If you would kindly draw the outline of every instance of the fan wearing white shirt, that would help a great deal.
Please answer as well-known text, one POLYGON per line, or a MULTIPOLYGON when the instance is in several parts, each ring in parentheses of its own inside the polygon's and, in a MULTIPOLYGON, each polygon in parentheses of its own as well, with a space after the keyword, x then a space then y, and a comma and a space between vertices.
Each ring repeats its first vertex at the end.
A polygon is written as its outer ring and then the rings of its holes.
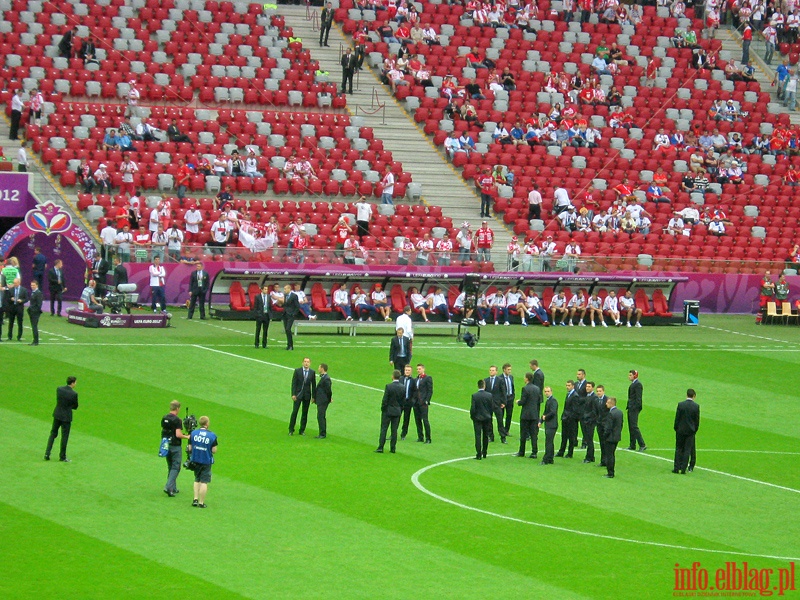
POLYGON ((579 313, 578 324, 580 326, 585 326, 584 319, 587 309, 587 300, 584 292, 581 288, 568 302, 569 318, 569 326, 573 326, 573 320, 575 315, 579 313))
POLYGON ((375 308, 377 313, 385 319, 383 320, 387 322, 391 321, 391 308, 388 303, 387 295, 383 289, 381 284, 375 284, 374 289, 371 294, 372 304, 375 308))
POLYGON ((370 236, 370 223, 373 213, 373 206, 368 202, 364 196, 361 196, 358 202, 355 204, 356 208, 356 220, 358 235, 363 243, 363 236, 370 236))
POLYGON ((569 313, 567 306, 567 301, 565 292, 562 290, 551 299, 550 307, 552 323, 557 325, 566 326, 566 319, 569 313), (561 316, 561 321, 557 323, 557 317, 561 316))
POLYGON ((151 296, 151 307, 154 313, 159 309, 166 313, 165 279, 166 273, 164 266, 160 264, 160 258, 156 255, 153 259, 153 263, 149 268, 151 296))
POLYGON ((632 327, 632 318, 636 316, 636 327, 642 327, 641 324, 642 310, 636 307, 635 300, 632 295, 631 291, 627 291, 624 297, 619 298, 619 303, 620 311, 626 315, 627 319, 626 327, 632 327))
POLYGON ((416 287, 411 287, 409 290, 409 298, 413 309, 421 314, 425 322, 429 322, 426 310, 431 310, 432 306, 432 297, 428 298, 422 295, 416 287))
MULTIPOLYGON (((618 301, 616 294, 613 290, 610 291, 603 304, 603 311, 604 315, 609 316, 617 327, 621 326, 621 324, 618 301)), ((602 325, 606 326, 605 321, 602 325)))
POLYGON ((448 322, 452 322, 451 315, 449 310, 447 297, 440 287, 435 287, 432 296, 432 307, 433 311, 446 317, 448 322))
POLYGON ((437 262, 439 266, 449 266, 451 259, 451 253, 453 249, 453 243, 450 239, 449 234, 445 233, 442 239, 438 240, 435 245, 435 249, 437 253, 437 262))
POLYGON ((338 288, 334 290, 332 298, 333 300, 333 307, 344 316, 346 321, 352 321, 350 298, 348 293, 343 284, 341 284, 338 288))
POLYGON ((194 241, 195 237, 199 235, 200 225, 203 220, 202 214, 195 205, 192 205, 188 211, 184 214, 185 228, 185 232, 184 239, 186 242, 190 242, 194 241))

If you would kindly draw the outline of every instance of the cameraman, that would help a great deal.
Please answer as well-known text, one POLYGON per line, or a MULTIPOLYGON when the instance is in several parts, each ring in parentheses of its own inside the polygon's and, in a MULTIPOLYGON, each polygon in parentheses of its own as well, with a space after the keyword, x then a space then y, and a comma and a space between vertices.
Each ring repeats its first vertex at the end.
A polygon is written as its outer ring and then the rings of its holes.
POLYGON ((209 420, 208 416, 201 416, 198 421, 199 429, 193 431, 187 449, 191 451, 190 460, 194 465, 195 477, 193 507, 206 508, 205 499, 208 484, 211 480, 211 468, 214 461, 213 455, 217 452, 217 435, 208 430, 209 420))
POLYGON ((181 405, 179 401, 173 400, 170 404, 170 411, 162 418, 161 423, 162 430, 161 434, 162 438, 169 438, 169 446, 166 458, 168 469, 168 477, 164 492, 170 497, 175 496, 178 492, 176 485, 176 480, 181 468, 181 439, 190 439, 190 436, 183 433, 181 419, 177 416, 181 405))

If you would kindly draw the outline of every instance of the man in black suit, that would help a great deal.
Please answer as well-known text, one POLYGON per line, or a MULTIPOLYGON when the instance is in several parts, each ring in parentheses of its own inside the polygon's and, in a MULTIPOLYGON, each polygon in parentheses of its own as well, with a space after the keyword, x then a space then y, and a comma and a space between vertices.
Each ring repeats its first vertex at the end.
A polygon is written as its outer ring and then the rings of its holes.
POLYGON ((600 416, 600 411, 598 403, 598 398, 594 391, 594 382, 587 380, 585 387, 587 394, 584 400, 583 411, 581 417, 581 424, 584 438, 587 442, 586 453, 583 463, 591 463, 595 462, 594 434, 596 425, 600 416))
POLYGON ((543 372, 539 367, 539 362, 535 359, 530 361, 530 368, 534 375, 533 384, 537 386, 540 390, 544 390, 545 376, 543 372))
POLYGON ((687 399, 677 404, 674 428, 676 435, 676 444, 673 473, 685 474, 694 446, 696 433, 699 429, 700 421, 700 407, 695 401, 696 394, 694 389, 689 388, 687 392, 687 399))
POLYGON ((401 327, 396 329, 396 336, 392 338, 390 345, 389 356, 389 362, 394 365, 394 369, 403 373, 410 359, 410 349, 408 339, 404 337, 404 329, 401 327))
POLYGON ((612 397, 607 397, 606 402, 609 412, 606 418, 605 426, 606 446, 606 462, 607 472, 604 477, 611 478, 615 478, 615 454, 617 446, 621 438, 621 433, 623 425, 623 416, 621 411, 616 405, 616 398, 612 397))
POLYGON ((628 427, 630 439, 629 450, 636 450, 636 444, 639 443, 639 451, 643 451, 647 448, 644 440, 638 425, 638 419, 643 407, 642 401, 643 391, 643 387, 638 378, 638 371, 630 369, 628 377, 631 382, 628 392, 628 400, 626 406, 626 410, 628 414, 628 427))
POLYGON ((314 439, 325 439, 327 435, 327 424, 326 415, 329 404, 332 402, 332 384, 331 379, 327 372, 328 368, 328 364, 322 363, 319 366, 318 371, 320 378, 315 391, 313 402, 317 407, 317 416, 319 431, 319 435, 314 439))
POLYGON ((538 453, 538 427, 540 407, 542 402, 542 394, 540 389, 533 384, 533 380, 534 376, 532 372, 526 372, 525 377, 526 383, 522 390, 521 397, 518 403, 521 407, 522 411, 520 417, 520 445, 518 453, 514 456, 524 457, 527 439, 531 438, 531 453, 530 458, 536 458, 538 453))
POLYGON ((289 436, 294 434, 295 427, 298 411, 302 405, 302 409, 299 432, 299 435, 303 436, 307 423, 307 417, 311 399, 315 396, 317 384, 316 379, 316 374, 310 367, 311 362, 309 357, 305 357, 300 368, 294 370, 291 387, 291 394, 293 406, 289 424, 289 436))
POLYGON ((545 454, 543 459, 541 465, 553 464, 555 451, 554 444, 554 440, 558 426, 558 403, 552 394, 552 390, 549 386, 544 388, 544 393, 546 398, 544 411, 539 423, 540 429, 543 425, 545 429, 545 454))
POLYGON ((270 286, 266 284, 262 286, 261 294, 257 295, 255 299, 252 312, 256 322, 255 343, 255 348, 259 348, 260 343, 262 348, 266 348, 268 341, 268 333, 270 322, 272 306, 272 300, 270 294, 270 286), (261 335, 263 329, 263 339, 261 335))
POLYGON ((190 278, 190 301, 187 318, 192 319, 196 305, 199 307, 200 319, 205 320, 205 301, 209 285, 209 275, 203 268, 202 263, 197 262, 195 271, 190 278))
POLYGON ((293 343, 292 328, 294 322, 300 313, 300 307, 298 299, 296 295, 293 291, 291 285, 284 285, 283 321, 287 342, 287 350, 293 350, 293 343))
POLYGON ((98 253, 92 263, 91 271, 91 276, 96 282, 96 287, 99 295, 104 295, 107 279, 107 275, 110 269, 109 263, 98 253))
POLYGON ((50 312, 53 317, 56 313, 56 303, 57 305, 57 312, 58 316, 62 316, 62 309, 63 293, 67 291, 65 283, 65 277, 62 260, 58 259, 54 262, 54 266, 48 272, 48 278, 50 297, 50 312))
POLYGON ((506 394, 503 411, 505 416, 504 425, 504 429, 507 436, 510 436, 511 424, 513 415, 515 396, 515 388, 514 379, 512 373, 512 367, 510 363, 505 363, 502 367, 502 378, 505 386, 506 394))
POLYGON ((416 397, 414 407, 414 413, 418 436, 417 442, 431 443, 431 430, 428 418, 429 408, 431 402, 433 391, 433 381, 431 376, 426 375, 424 365, 417 364, 416 397))
POLYGON ((582 416, 584 408, 586 395, 587 395, 586 386, 586 375, 584 369, 578 369, 576 375, 576 379, 574 382, 574 387, 576 394, 577 401, 576 406, 576 413, 581 424, 581 438, 582 436, 581 448, 583 449, 587 447, 587 442, 585 433, 582 426, 582 416))
MULTIPOLYGON (((497 367, 493 365, 489 367, 489 377, 485 378, 486 390, 493 396, 493 412, 497 426, 498 434, 503 444, 507 443, 506 438, 507 433, 504 427, 503 412, 507 396, 505 388, 505 382, 503 378, 498 376, 497 367)), ((494 436, 490 435, 490 442, 494 441, 494 436)))
POLYGON ((53 423, 48 441, 44 459, 49 461, 53 444, 58 434, 60 428, 61 430, 61 437, 59 458, 61 462, 71 462, 67 457, 66 452, 72 420, 73 418, 72 411, 78 409, 78 395, 75 391, 76 381, 76 377, 70 376, 66 380, 66 385, 57 388, 57 403, 53 415, 53 423))
POLYGON ((577 444, 577 433, 579 413, 579 406, 578 397, 574 389, 574 384, 573 380, 567 380, 566 385, 567 393, 561 418, 562 424, 562 436, 560 449, 555 456, 560 457, 565 457, 565 450, 569 444, 566 458, 572 458, 574 449, 577 444))
POLYGON ((416 378, 413 377, 411 364, 406 364, 404 368, 403 375, 399 381, 404 390, 403 414, 403 418, 400 441, 405 440, 408 431, 411 413, 416 400, 416 378))
POLYGON ((28 301, 29 297, 28 290, 22 286, 19 278, 15 278, 11 286, 6 289, 4 295, 4 308, 9 320, 7 339, 12 341, 14 327, 14 323, 17 322, 17 341, 21 341, 23 330, 24 306, 28 301))
POLYGON ((353 78, 358 59, 349 46, 343 56, 342 54, 341 65, 343 70, 342 75, 342 80, 341 93, 344 94, 348 93, 352 95, 353 93, 353 78))
POLYGON ((478 382, 478 391, 472 395, 471 400, 470 416, 473 422, 475 441, 476 455, 475 459, 480 460, 487 457, 489 438, 492 431, 493 400, 491 394, 485 391, 485 381, 481 378, 478 382))
POLYGON ((386 385, 381 405, 381 425, 378 448, 374 452, 383 454, 387 431, 391 425, 390 450, 391 454, 396 452, 397 436, 397 432, 404 399, 404 390, 399 381, 401 376, 400 371, 395 369, 392 377, 393 379, 391 383, 386 385))
POLYGON ((601 458, 598 466, 605 467, 607 466, 606 455, 606 446, 605 423, 609 410, 606 404, 607 398, 605 394, 605 390, 603 385, 598 385, 596 389, 597 401, 598 406, 597 429, 601 452, 601 458))
POLYGON ((39 289, 38 282, 34 280, 31 283, 31 288, 30 301, 28 309, 28 313, 33 337, 33 341, 28 345, 38 346, 39 342, 38 322, 42 312, 43 296, 41 290, 39 289))
POLYGON ((322 10, 320 18, 320 37, 319 41, 320 47, 324 46, 329 47, 328 40, 334 17, 334 10, 331 3, 329 1, 322 10))
POLYGON ((119 285, 128 284, 128 274, 127 270, 123 264, 122 265, 122 260, 119 256, 115 256, 113 260, 114 264, 114 268, 112 274, 113 282, 113 286, 116 291, 119 285))

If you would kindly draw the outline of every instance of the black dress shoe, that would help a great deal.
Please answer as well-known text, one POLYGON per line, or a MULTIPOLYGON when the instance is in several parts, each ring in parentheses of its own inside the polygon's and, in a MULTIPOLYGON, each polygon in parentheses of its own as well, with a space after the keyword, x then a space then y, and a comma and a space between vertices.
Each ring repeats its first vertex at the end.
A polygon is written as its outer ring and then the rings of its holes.
POLYGON ((432 443, 430 439, 427 440, 426 439, 424 443, 429 444, 431 444, 432 443))
POLYGON ((681 474, 685 475, 686 474, 686 470, 681 470, 680 473, 681 474))
POLYGON ((169 491, 167 493, 168 497, 173 497, 177 494, 175 492, 169 491))
POLYGON ((675 469, 674 468, 671 472, 674 474, 678 474, 679 472, 679 470, 675 469))
POLYGON ((293 431, 289 431, 288 434, 289 436, 293 436, 294 434, 294 432, 293 431))
POLYGON ((31 346, 37 346, 39 345, 38 342, 33 342, 27 345, 31 346))
POLYGON ((515 457, 523 457, 526 455, 523 453, 519 452, 512 455, 515 457))
POLYGON ((529 455, 529 458, 534 459, 538 458, 536 453, 533 453, 529 455))
POLYGON ((481 460, 481 455, 476 455, 474 458, 477 460, 481 460))
POLYGON ((554 455, 556 456, 554 457, 562 457, 563 459, 564 455, 563 453, 558 453, 554 455))
POLYGON ((325 439, 326 437, 326 435, 318 435, 317 437, 316 435, 314 439, 325 439))
POLYGON ((44 454, 44 459, 45 461, 49 461, 50 460, 50 456, 46 454, 45 456, 44 454))
POLYGON ((420 438, 419 438, 415 441, 419 443, 424 443, 424 439, 420 438))
POLYGON ((631 451, 635 451, 636 449, 636 447, 634 446, 632 447, 628 447, 627 450, 631 451))
POLYGON ((540 466, 545 466, 554 463, 550 463, 543 460, 544 461, 539 462, 540 466))
POLYGON ((693 472, 693 467, 690 467, 686 470, 689 472, 693 472))
POLYGON ((505 437, 502 437, 501 439, 501 443, 503 444, 507 444, 507 441, 505 437))
POLYGON ((406 436, 401 436, 400 440, 403 441, 406 439, 406 436))
POLYGON ((584 458, 583 463, 593 463, 596 462, 592 459, 585 459, 584 458))
POLYGON ((569 459, 573 458, 573 455, 572 454, 568 454, 564 457, 566 458, 570 458, 569 459))
POLYGON ((62 458, 61 457, 60 462, 64 462, 68 463, 72 461, 71 460, 67 458, 62 458))
POLYGON ((616 476, 609 474, 604 474, 603 477, 606 478, 613 478, 616 476))
POLYGON ((483 453, 482 456, 483 459, 486 459, 487 458, 487 454, 485 453, 483 453))
POLYGON ((639 447, 639 451, 642 452, 647 450, 647 446, 646 445, 639 447))
POLYGON ((303 436, 305 436, 305 434, 302 430, 298 435, 303 436))
POLYGON ((395 448, 391 448, 393 449, 390 449, 391 454, 392 453, 396 453, 396 449, 395 448))
POLYGON ((384 451, 383 449, 379 448, 378 448, 374 450, 374 453, 383 453, 384 451))

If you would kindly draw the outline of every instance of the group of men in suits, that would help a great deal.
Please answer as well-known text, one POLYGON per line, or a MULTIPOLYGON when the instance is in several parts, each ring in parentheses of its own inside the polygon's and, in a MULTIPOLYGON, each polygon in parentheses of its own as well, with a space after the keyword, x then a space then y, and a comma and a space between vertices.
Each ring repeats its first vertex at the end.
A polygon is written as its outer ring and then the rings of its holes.
POLYGON ((328 365, 324 363, 319 364, 317 372, 311 369, 311 358, 305 357, 302 362, 302 366, 294 370, 291 385, 291 397, 293 405, 289 423, 289 435, 293 437, 297 421, 298 413, 300 413, 299 435, 304 437, 307 424, 308 414, 311 402, 315 404, 317 409, 318 435, 314 439, 325 439, 327 435, 327 411, 332 399, 332 386, 331 379, 328 373, 328 365))
POLYGON ((29 345, 39 346, 39 334, 38 325, 40 316, 42 312, 43 297, 37 280, 32 280, 30 291, 21 284, 21 279, 17 276, 8 286, 3 281, 0 314, 0 341, 2 341, 2 334, 3 316, 8 317, 7 340, 11 341, 14 336, 14 330, 16 325, 16 340, 21 342, 23 334, 23 324, 25 309, 25 305, 29 303, 28 312, 33 338, 29 345))
POLYGON ((417 434, 417 442, 431 444, 431 429, 429 421, 429 409, 433 394, 433 378, 427 374, 423 364, 416 365, 416 378, 410 364, 405 364, 402 373, 398 368, 393 371, 392 382, 386 385, 381 405, 381 430, 378 446, 374 452, 382 453, 385 445, 387 432, 391 429, 390 438, 390 452, 395 453, 399 428, 400 428, 400 441, 405 440, 410 426, 410 417, 413 411, 417 434), (402 417, 402 428, 399 427, 402 417))
POLYGON ((269 326, 274 312, 273 308, 278 306, 282 308, 281 316, 287 343, 286 350, 294 350, 292 329, 295 321, 301 313, 300 300, 290 284, 285 285, 282 299, 275 305, 270 292, 271 288, 269 284, 264 284, 260 294, 256 296, 251 311, 256 323, 255 348, 267 348, 269 326))

